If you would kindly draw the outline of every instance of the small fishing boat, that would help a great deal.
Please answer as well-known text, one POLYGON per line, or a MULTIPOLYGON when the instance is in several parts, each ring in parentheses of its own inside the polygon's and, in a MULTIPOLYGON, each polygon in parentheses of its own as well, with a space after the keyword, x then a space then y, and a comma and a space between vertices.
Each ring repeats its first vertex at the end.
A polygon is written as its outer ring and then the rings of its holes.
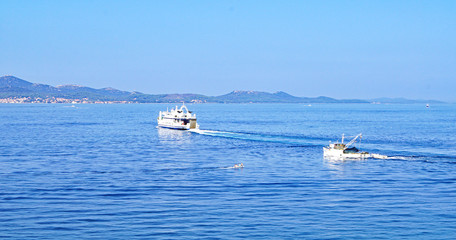
POLYGON ((323 147, 324 155, 325 158, 336 159, 356 159, 377 158, 384 159, 388 157, 383 155, 377 154, 372 154, 364 151, 360 151, 359 149, 351 145, 354 145, 358 139, 361 140, 363 134, 359 134, 353 138, 350 142, 344 144, 344 136, 343 134, 341 142, 331 143, 330 142, 329 146, 323 147))
POLYGON ((244 168, 244 164, 242 163, 238 163, 240 164, 236 164, 233 166, 220 168, 223 169, 242 169, 244 168))
POLYGON ((160 111, 157 119, 159 128, 160 127, 180 130, 184 130, 199 129, 199 125, 197 123, 196 115, 189 111, 183 102, 183 104, 179 109, 177 106, 169 111, 170 110, 164 111, 160 111))
POLYGON ((235 164, 232 168, 236 169, 239 168, 243 168, 244 167, 243 163, 239 163, 241 164, 235 164))

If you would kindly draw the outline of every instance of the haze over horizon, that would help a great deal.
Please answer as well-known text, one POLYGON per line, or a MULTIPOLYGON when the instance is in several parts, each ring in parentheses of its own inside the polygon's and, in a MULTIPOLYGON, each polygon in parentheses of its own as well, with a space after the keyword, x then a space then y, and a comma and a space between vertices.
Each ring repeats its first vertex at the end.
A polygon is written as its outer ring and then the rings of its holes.
POLYGON ((171 2, 135 1, 80 1, 70 2, 48 1, 0 1, 0 75, 12 75, 31 82, 53 85, 77 84, 97 88, 111 87, 127 91, 138 91, 151 94, 168 93, 195 93, 214 96, 237 90, 250 90, 272 92, 283 91, 293 95, 310 97, 325 96, 341 99, 370 99, 380 97, 401 97, 413 99, 433 99, 447 101, 456 101, 456 14, 456 1, 290 1, 286 2, 264 1, 175 1, 171 2))

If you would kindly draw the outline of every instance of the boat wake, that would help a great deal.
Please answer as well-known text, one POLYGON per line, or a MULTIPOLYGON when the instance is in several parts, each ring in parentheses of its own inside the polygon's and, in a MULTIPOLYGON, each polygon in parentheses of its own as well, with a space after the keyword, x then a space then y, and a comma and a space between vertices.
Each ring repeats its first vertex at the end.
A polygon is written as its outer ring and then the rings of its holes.
POLYGON ((219 169, 243 169, 244 167, 243 163, 239 163, 241 164, 235 164, 234 166, 226 167, 222 167, 219 169))
POLYGON ((409 156, 388 156, 384 159, 393 160, 417 160, 417 157, 409 156))
POLYGON ((310 146, 318 146, 322 144, 322 142, 316 140, 308 139, 301 137, 282 136, 272 135, 259 134, 255 133, 245 133, 233 132, 219 131, 209 130, 193 129, 188 131, 203 135, 218 137, 229 138, 244 140, 251 141, 268 142, 277 143, 294 144, 310 146))
MULTIPOLYGON (((234 132, 222 131, 210 130, 192 129, 187 131, 202 135, 225 138, 237 139, 241 140, 250 141, 266 142, 275 143, 290 144, 290 147, 318 147, 323 146, 327 143, 327 139, 324 139, 301 136, 291 136, 275 135, 271 135, 256 133, 248 133, 234 132)), ((426 160, 430 158, 435 158, 435 156, 430 156, 426 155, 421 156, 417 156, 411 152, 409 154, 405 153, 405 155, 397 155, 399 151, 396 149, 388 149, 388 151, 378 152, 377 154, 378 146, 370 144, 366 144, 367 148, 364 150, 373 151, 364 157, 366 159, 393 160, 408 161, 415 161, 426 160), (380 153, 385 153, 388 155, 378 154, 380 153)), ((454 161, 454 156, 450 158, 454 161)))

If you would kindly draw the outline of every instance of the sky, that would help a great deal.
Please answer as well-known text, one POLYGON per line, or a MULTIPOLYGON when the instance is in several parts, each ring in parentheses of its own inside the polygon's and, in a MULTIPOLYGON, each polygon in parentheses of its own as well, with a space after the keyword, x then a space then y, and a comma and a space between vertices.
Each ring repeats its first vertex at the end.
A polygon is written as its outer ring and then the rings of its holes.
POLYGON ((414 99, 433 99, 456 102, 456 1, 398 1, 290 1, 245 0, 237 1, 43 1, 0 0, 0 75, 13 75, 31 82, 53 85, 76 84, 97 88, 110 87, 128 91, 138 91, 151 94, 168 93, 196 93, 214 96, 225 94, 234 90, 283 91, 296 96, 307 97, 325 96, 343 99, 351 98, 366 99, 381 97, 402 97, 414 99))

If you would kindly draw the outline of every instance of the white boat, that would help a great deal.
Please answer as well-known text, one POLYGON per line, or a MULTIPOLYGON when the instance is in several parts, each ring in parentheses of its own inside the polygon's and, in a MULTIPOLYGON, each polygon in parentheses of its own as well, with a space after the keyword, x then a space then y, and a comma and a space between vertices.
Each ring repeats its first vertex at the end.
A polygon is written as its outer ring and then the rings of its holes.
POLYGON ((173 129, 184 130, 199 129, 199 125, 197 123, 196 115, 189 111, 183 102, 183 104, 179 109, 177 106, 169 111, 160 111, 159 116, 157 119, 159 128, 160 127, 173 129))
POLYGON ((367 152, 361 151, 357 147, 352 146, 357 140, 362 138, 362 134, 358 134, 358 135, 354 137, 351 141, 345 144, 344 141, 344 135, 342 135, 342 142, 330 143, 329 146, 323 147, 324 155, 325 158, 336 159, 356 159, 377 158, 384 159, 388 157, 383 155, 377 154, 371 154, 367 152))

